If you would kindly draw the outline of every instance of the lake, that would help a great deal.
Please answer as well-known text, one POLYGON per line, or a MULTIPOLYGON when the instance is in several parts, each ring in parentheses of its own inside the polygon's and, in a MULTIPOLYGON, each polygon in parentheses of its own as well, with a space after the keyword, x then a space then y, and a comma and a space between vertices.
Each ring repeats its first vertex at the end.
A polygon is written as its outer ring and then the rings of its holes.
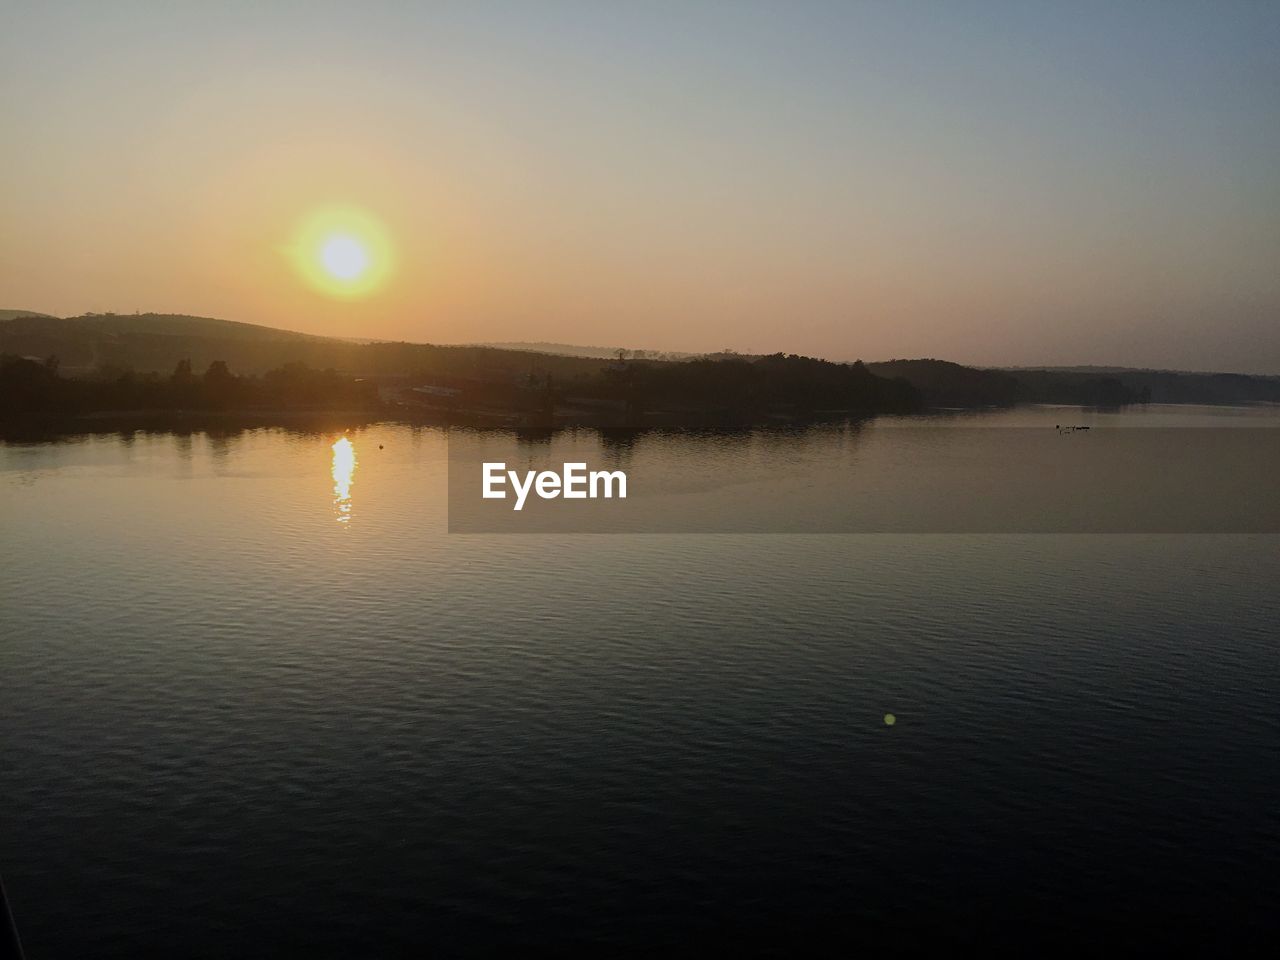
MULTIPOLYGON (((1274 532, 1276 409, 1155 407, 1109 412, 1040 408, 714 436, 656 432, 620 441, 584 431, 535 439, 382 423, 339 434, 262 429, 216 435, 136 432, 0 445, 0 727, 4 732, 0 865, 29 957, 121 956, 157 947, 182 956, 477 954, 543 943, 609 953, 744 941, 760 951, 812 951, 828 936, 847 951, 869 943, 1026 945, 1028 938, 1145 946, 1208 938, 1227 946, 1271 941, 1280 855, 1280 540, 1274 532), (448 476, 480 446, 543 459, 569 450, 626 463, 645 522, 626 534, 464 532, 448 476), (1106 460, 1109 479, 1044 526, 1043 492, 1011 498, 1010 478, 1064 471, 1141 430, 1106 460), (1172 461, 1150 437, 1214 438, 1172 461), (954 438, 982 432, 981 456, 956 454, 954 438), (1181 461, 1209 494, 1167 480, 1181 461), (989 491, 1020 518, 1004 528, 989 491), (1195 450, 1230 450, 1218 464, 1195 450)), ((1056 498, 1080 487, 1044 476, 1056 498)))

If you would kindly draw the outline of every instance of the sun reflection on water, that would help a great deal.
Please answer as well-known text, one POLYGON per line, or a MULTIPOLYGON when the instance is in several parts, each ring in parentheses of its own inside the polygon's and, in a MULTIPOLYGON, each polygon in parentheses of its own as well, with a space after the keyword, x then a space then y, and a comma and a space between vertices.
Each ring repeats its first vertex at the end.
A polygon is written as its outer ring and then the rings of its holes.
POLYGON ((348 523, 351 517, 351 496, 350 492, 357 463, 354 446, 345 435, 332 444, 332 476, 334 483, 334 503, 337 522, 348 523))

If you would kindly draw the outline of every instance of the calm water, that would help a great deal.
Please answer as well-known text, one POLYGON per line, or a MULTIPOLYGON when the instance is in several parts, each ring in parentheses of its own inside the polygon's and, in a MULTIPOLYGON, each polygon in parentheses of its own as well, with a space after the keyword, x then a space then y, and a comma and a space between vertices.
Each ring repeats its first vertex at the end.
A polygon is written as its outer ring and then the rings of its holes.
MULTIPOLYGON (((0 447, 1 866, 30 957, 116 956, 159 946, 179 955, 409 956, 550 941, 599 951, 745 939, 757 949, 814 949, 824 933, 844 944, 1096 938, 1119 923, 1134 944, 1186 939, 1249 943, 1273 935, 1280 851, 1280 538, 1273 535, 463 535, 446 533, 446 436, 391 424, 351 432, 351 454, 332 436, 260 430, 232 436, 141 434, 0 447)), ((1277 425, 1275 413, 1158 409, 1089 418, 1097 426, 1277 425)), ((793 438, 788 481, 846 433, 793 438)), ((672 438, 651 437, 630 452, 632 473, 660 469, 672 438)), ((1022 411, 960 420, 965 426, 1051 423, 1062 411, 1022 411)))

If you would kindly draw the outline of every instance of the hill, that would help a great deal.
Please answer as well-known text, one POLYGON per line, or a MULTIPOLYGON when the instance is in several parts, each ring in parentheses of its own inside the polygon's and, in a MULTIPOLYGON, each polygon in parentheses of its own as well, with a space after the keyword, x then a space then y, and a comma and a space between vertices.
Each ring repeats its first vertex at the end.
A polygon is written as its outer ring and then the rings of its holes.
MULTIPOLYGON (((346 377, 429 382, 455 389, 470 383, 507 384, 551 377, 561 389, 587 396, 602 375, 620 363, 618 350, 547 343, 463 346, 383 341, 359 342, 213 318, 166 314, 95 314, 66 318, 33 315, 26 311, 0 311, 0 353, 38 358, 56 357, 63 377, 112 379, 126 372, 167 377, 185 359, 197 372, 220 360, 238 375, 254 377, 297 363, 319 370, 331 369, 346 377)), ((865 375, 910 384, 922 405, 938 408, 997 406, 1028 402, 1107 406, 1141 402, 1229 404, 1265 402, 1280 403, 1280 377, 1095 367, 1067 368, 980 369, 937 359, 900 359, 865 364, 865 375)), ((680 377, 698 368, 703 384, 726 375, 729 367, 693 367, 696 362, 755 364, 759 372, 771 368, 770 357, 725 354, 698 358, 647 351, 622 351, 627 365, 682 368, 681 376, 666 379, 653 372, 641 375, 646 390, 699 391, 680 377)), ((736 382, 773 397, 767 383, 752 372, 736 382)), ((887 402, 891 392, 857 388, 858 396, 887 402)), ((773 376, 790 375, 800 367, 780 365, 772 361, 773 376)), ((889 404, 896 409, 908 404, 899 396, 889 404)), ((793 382, 788 389, 799 399, 799 385, 793 382)), ((834 397, 851 386, 841 381, 834 397)))
POLYGON ((237 373, 257 376, 290 363, 303 363, 317 369, 331 368, 354 377, 467 375, 472 377, 505 376, 535 372, 566 376, 597 372, 605 360, 532 353, 528 351, 377 341, 364 343, 212 318, 162 314, 92 315, 68 318, 22 317, 0 321, 0 353, 43 358, 56 355, 63 376, 82 377, 112 376, 127 371, 168 375, 180 360, 190 360, 194 369, 202 370, 215 361, 223 361, 237 373))
POLYGON ((587 346, 549 342, 518 342, 498 342, 473 344, 477 346, 519 351, 603 359, 633 359, 678 360, 691 359, 702 355, 682 352, 611 347, 587 346))
POLYGON ((1042 403, 1105 407, 1144 402, 1202 404, 1280 403, 1280 377, 1217 373, 1142 370, 1111 367, 981 369, 933 359, 868 363, 869 370, 881 376, 903 378, 919 390, 929 407, 967 407, 1021 403, 1042 403))
POLYGON ((1096 367, 1071 368, 1018 369, 1005 371, 1021 384, 1020 399, 1029 402, 1081 402, 1087 404, 1138 402, 1215 404, 1280 403, 1280 376, 1263 376, 1226 373, 1205 373, 1096 367))
POLYGON ((0 418, 27 425, 54 415, 63 419, 103 414, 139 418, 163 414, 251 413, 260 416, 328 407, 339 401, 366 414, 424 417, 445 421, 535 426, 571 424, 705 426, 804 421, 822 417, 919 410, 921 394, 904 380, 879 377, 863 366, 795 356, 701 358, 689 361, 584 357, 487 347, 381 342, 359 343, 207 318, 147 314, 126 317, 94 315, 64 319, 23 317, 0 322, 0 418))
POLYGON ((952 362, 934 359, 915 359, 867 363, 868 369, 879 376, 904 379, 920 390, 927 406, 942 408, 1009 405, 1018 401, 1020 385, 1015 377, 1003 372, 968 367, 952 362))
POLYGON ((51 318, 51 315, 40 313, 35 311, 15 309, 0 309, 0 321, 10 320, 24 317, 47 318, 51 318))

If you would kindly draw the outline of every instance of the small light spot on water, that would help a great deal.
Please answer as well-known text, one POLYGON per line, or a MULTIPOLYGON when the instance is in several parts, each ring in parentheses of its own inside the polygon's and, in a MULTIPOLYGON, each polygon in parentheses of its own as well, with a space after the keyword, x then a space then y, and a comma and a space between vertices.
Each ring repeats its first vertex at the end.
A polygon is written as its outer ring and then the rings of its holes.
POLYGON ((888 726, 892 726, 896 723, 896 719, 895 715, 891 713, 884 714, 884 723, 888 726))

